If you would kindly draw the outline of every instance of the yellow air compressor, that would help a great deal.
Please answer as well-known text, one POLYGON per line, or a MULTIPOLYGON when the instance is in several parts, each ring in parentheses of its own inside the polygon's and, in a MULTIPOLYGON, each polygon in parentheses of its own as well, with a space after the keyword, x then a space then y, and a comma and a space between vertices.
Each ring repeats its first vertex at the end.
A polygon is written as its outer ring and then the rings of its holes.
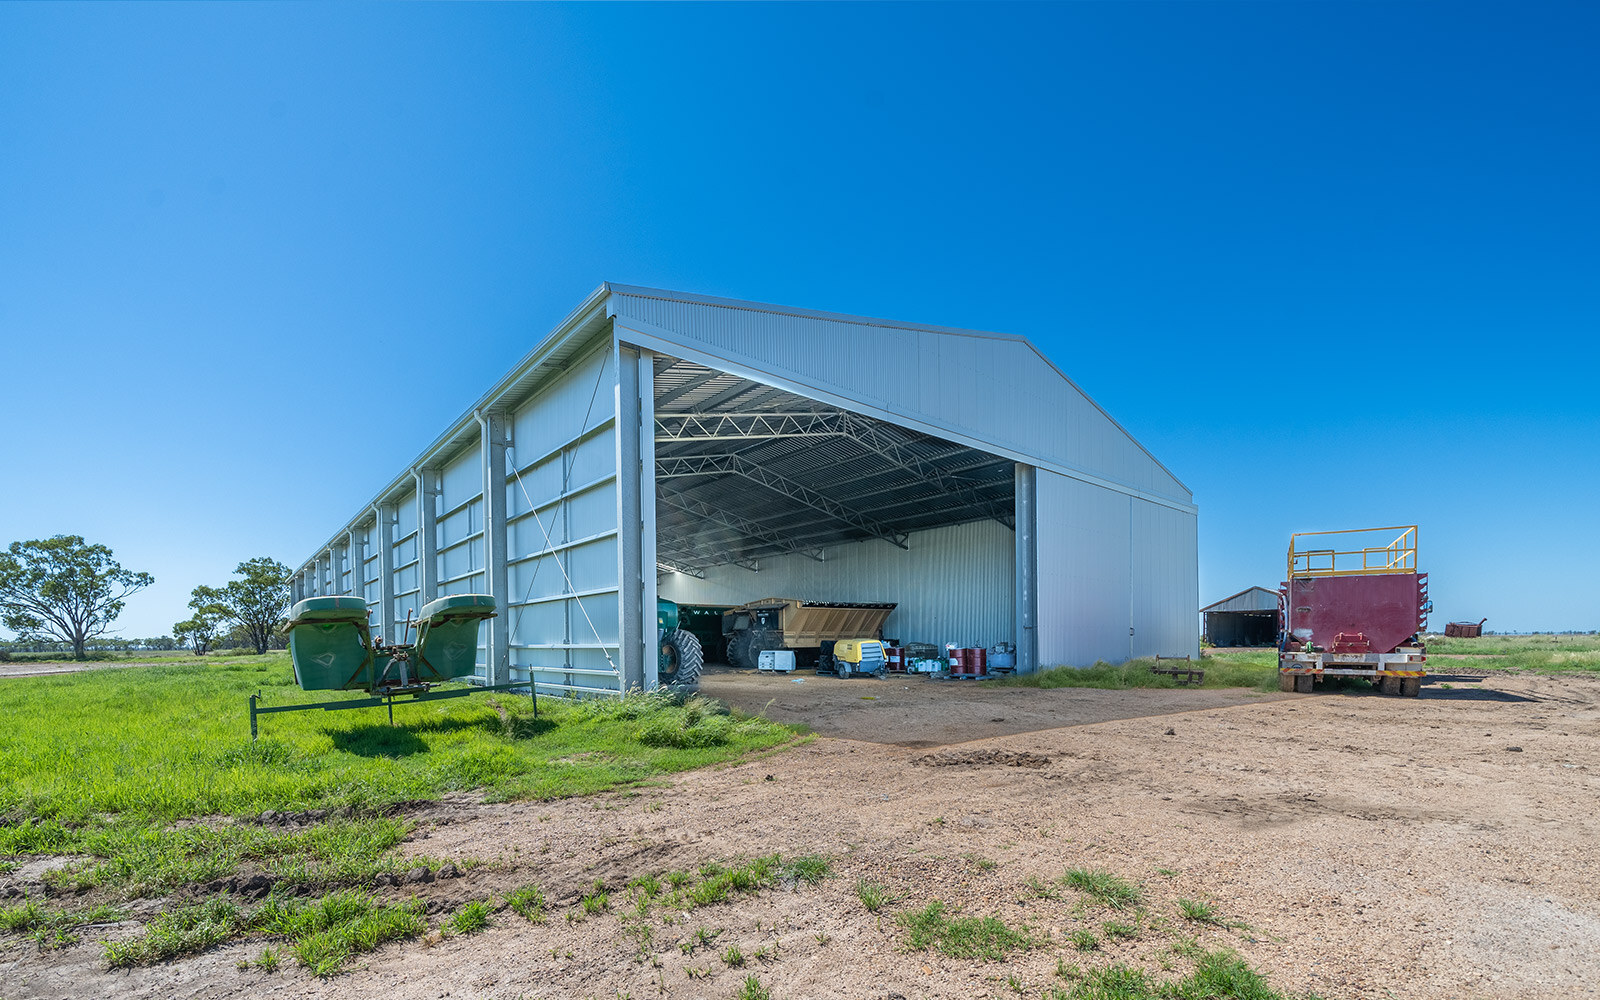
POLYGON ((882 641, 875 639, 847 639, 834 642, 830 656, 819 659, 819 672, 823 661, 831 661, 834 672, 842 678, 860 675, 881 677, 887 665, 887 660, 882 641))

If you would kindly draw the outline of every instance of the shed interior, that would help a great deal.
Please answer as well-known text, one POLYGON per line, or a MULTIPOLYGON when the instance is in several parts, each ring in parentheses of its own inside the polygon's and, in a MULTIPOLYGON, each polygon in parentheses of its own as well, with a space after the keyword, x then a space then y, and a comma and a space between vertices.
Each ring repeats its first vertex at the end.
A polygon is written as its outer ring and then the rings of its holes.
POLYGON ((808 600, 896 602, 899 606, 884 627, 885 639, 969 645, 1014 641, 1015 479, 1013 461, 725 371, 670 357, 655 358, 656 535, 659 594, 680 603, 733 605, 775 596, 808 600))
POLYGON ((1218 647, 1262 647, 1275 645, 1277 641, 1278 616, 1276 611, 1216 611, 1205 613, 1205 633, 1208 641, 1218 647))

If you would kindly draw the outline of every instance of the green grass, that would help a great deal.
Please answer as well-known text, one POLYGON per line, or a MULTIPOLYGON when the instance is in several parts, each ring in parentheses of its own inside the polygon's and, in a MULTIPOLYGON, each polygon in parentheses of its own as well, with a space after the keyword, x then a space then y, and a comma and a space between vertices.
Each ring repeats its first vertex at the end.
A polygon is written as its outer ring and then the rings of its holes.
POLYGON ((1475 655, 1496 656, 1529 652, 1600 652, 1600 635, 1576 633, 1565 634, 1492 635, 1475 638, 1458 638, 1439 636, 1429 639, 1426 644, 1429 653, 1457 655, 1475 655))
POLYGON ((1131 939, 1138 936, 1139 928, 1137 924, 1125 923, 1113 921, 1107 921, 1102 926, 1102 930, 1108 940, 1120 940, 1131 939))
POLYGON ((446 702, 396 705, 393 728, 380 709, 262 716, 260 742, 249 742, 247 697, 258 690, 267 706, 356 698, 359 694, 304 693, 294 685, 288 657, 283 653, 147 667, 6 680, 6 729, 0 741, 0 823, 28 818, 84 822, 102 814, 118 814, 150 821, 348 806, 368 812, 401 802, 432 799, 452 790, 483 789, 492 799, 549 798, 591 793, 728 759, 789 741, 793 731, 762 719, 731 716, 696 698, 684 707, 652 695, 581 702, 542 698, 537 721, 529 698, 490 693, 446 702), (685 735, 661 742, 656 733, 664 728, 685 735))
POLYGON ((1082 893, 1100 904, 1115 910, 1123 910, 1141 905, 1144 900, 1143 892, 1137 886, 1103 869, 1074 868, 1069 870, 1061 879, 1063 884, 1082 893))
POLYGON ((37 900, 28 900, 19 904, 0 908, 0 930, 25 935, 43 948, 52 949, 75 943, 78 939, 77 930, 87 925, 113 922, 124 918, 124 912, 113 907, 102 905, 87 910, 77 911, 42 905, 37 900))
POLYGON ((159 894, 185 885, 202 884, 247 867, 271 877, 280 887, 312 891, 371 882, 376 874, 399 872, 427 861, 400 860, 388 852, 406 836, 408 824, 394 819, 338 820, 296 831, 251 825, 157 827, 125 819, 74 827, 55 820, 0 826, 0 852, 82 854, 95 859, 51 872, 46 881, 65 891, 103 887, 127 899, 159 894))
POLYGON ((1214 904, 1204 901, 1192 900, 1180 897, 1176 902, 1184 919, 1195 922, 1208 923, 1216 923, 1221 922, 1214 904))
POLYGON ((1285 995, 1271 988, 1265 979, 1238 956, 1228 951, 1199 952, 1193 973, 1176 981, 1162 982, 1143 970, 1120 965, 1114 965, 1086 971, 1070 970, 1076 981, 1068 990, 1054 990, 1051 1000, 1286 1000, 1285 995))
POLYGON ((763 987, 755 975, 746 977, 735 995, 736 1000, 771 1000, 771 994, 769 990, 763 987))
POLYGON ((897 922, 906 929, 908 949, 927 950, 931 948, 953 958, 978 958, 995 961, 1004 960, 1014 951, 1027 950, 1036 944, 1035 938, 1025 930, 1018 930, 993 917, 967 918, 950 916, 942 902, 935 900, 920 910, 904 912, 897 916, 897 922))
POLYGON ((484 929, 489 925, 491 908, 488 902, 483 900, 473 900, 464 904, 450 917, 447 925, 449 930, 457 934, 468 935, 476 933, 484 929))
POLYGON ((1068 939, 1075 949, 1081 952, 1089 952, 1099 950, 1099 941, 1091 931, 1085 930, 1077 930, 1068 935, 1068 939))
POLYGON ((722 953, 721 957, 724 964, 731 968, 741 967, 746 963, 746 958, 740 949, 735 945, 731 945, 722 953))
POLYGON ((513 891, 505 897, 506 904, 515 913, 534 923, 543 923, 545 919, 544 907, 545 899, 543 891, 537 885, 528 885, 513 891))
POLYGON ((887 888, 877 883, 864 879, 859 879, 855 886, 855 892, 865 909, 871 912, 878 912, 885 906, 899 900, 901 897, 891 894, 887 888))
MULTIPOLYGON (((1010 676, 985 683, 1000 687, 1060 688, 1065 687, 1121 690, 1137 688, 1182 688, 1171 676, 1152 673, 1153 659, 1136 659, 1120 664, 1097 663, 1088 667, 1057 667, 1031 674, 1010 676)), ((1204 688, 1246 688, 1264 691, 1278 691, 1277 656, 1275 649, 1207 656, 1195 665, 1205 671, 1204 688)))
POLYGON ((339 970, 352 956, 373 950, 387 941, 418 936, 426 929, 419 901, 382 904, 365 892, 343 891, 306 903, 272 899, 252 913, 230 899, 219 897, 161 914, 147 925, 142 936, 126 941, 104 944, 105 960, 113 969, 147 965, 183 955, 199 952, 231 940, 256 935, 285 937, 300 964, 317 976, 327 976, 339 970))

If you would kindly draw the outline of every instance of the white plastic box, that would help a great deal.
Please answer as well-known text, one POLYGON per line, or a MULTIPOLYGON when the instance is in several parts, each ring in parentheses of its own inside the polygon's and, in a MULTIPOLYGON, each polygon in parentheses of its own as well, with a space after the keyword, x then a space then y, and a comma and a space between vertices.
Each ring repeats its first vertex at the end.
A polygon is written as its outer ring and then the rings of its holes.
POLYGON ((795 670, 796 663, 794 650, 764 650, 759 653, 758 660, 758 671, 791 672, 795 670))

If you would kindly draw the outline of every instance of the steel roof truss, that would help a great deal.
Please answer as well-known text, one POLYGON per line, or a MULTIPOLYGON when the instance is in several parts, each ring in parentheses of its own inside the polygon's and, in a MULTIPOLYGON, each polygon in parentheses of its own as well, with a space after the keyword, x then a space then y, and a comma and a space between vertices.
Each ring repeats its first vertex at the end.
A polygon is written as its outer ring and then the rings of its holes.
POLYGON ((828 515, 841 522, 902 549, 908 548, 907 534, 882 524, 819 492, 776 473, 740 455, 734 454, 661 459, 657 461, 657 480, 710 475, 737 475, 798 503, 828 515))

